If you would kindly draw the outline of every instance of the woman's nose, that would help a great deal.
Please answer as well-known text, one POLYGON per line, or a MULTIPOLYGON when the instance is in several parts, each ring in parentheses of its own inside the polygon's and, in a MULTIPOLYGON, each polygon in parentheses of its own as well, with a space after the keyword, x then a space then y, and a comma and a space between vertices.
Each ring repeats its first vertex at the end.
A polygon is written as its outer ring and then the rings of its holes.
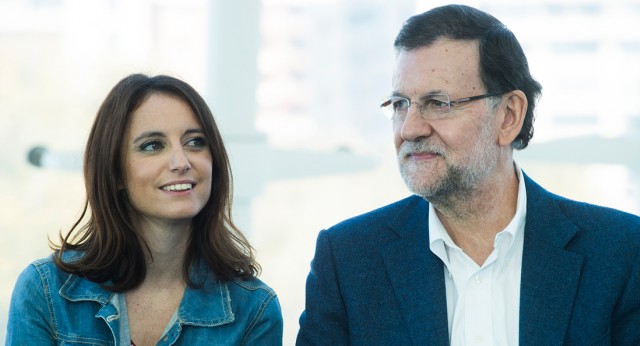
POLYGON ((182 148, 172 151, 169 165, 170 171, 174 171, 183 172, 189 170, 191 167, 189 160, 186 154, 182 148))

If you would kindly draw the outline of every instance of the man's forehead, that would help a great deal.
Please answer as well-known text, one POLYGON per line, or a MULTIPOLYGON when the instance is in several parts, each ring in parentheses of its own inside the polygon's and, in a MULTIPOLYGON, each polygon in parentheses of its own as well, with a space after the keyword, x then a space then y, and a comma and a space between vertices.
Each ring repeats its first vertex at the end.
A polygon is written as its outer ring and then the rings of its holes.
POLYGON ((469 89, 468 91, 482 87, 479 71, 478 41, 464 40, 440 39, 429 45, 398 52, 395 68, 392 79, 393 94, 416 96, 438 91, 448 91, 453 94, 458 90, 469 89))
POLYGON ((420 60, 427 59, 448 58, 459 57, 469 63, 479 63, 479 40, 462 40, 445 38, 441 38, 428 45, 425 45, 410 49, 399 50, 396 54, 396 63, 405 59, 415 59, 420 60))

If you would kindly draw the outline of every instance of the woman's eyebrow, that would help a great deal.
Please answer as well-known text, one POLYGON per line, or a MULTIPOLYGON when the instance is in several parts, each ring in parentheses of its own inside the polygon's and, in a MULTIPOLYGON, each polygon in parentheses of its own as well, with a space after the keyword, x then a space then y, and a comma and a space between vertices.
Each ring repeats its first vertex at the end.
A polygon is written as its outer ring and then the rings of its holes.
POLYGON ((189 129, 184 132, 184 135, 192 134, 196 133, 197 134, 204 134, 204 130, 202 129, 189 129))
POLYGON ((133 143, 135 144, 147 138, 154 137, 166 137, 164 133, 157 131, 146 131, 148 132, 144 132, 140 135, 134 139, 133 143))

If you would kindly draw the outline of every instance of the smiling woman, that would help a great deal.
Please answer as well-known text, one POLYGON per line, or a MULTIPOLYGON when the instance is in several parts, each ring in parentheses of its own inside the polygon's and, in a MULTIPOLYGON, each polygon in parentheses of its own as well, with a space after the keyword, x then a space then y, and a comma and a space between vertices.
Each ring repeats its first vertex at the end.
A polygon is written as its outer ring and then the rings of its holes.
POLYGON ((60 236, 60 245, 52 244, 54 252, 50 257, 34 261, 20 276, 12 294, 6 345, 83 343, 99 345, 114 344, 206 344, 280 345, 282 341, 282 318, 278 300, 273 290, 255 277, 259 271, 251 246, 231 220, 231 176, 227 154, 218 129, 209 108, 199 94, 185 82, 166 76, 150 77, 136 73, 121 80, 110 92, 99 109, 88 140, 84 160, 84 171, 87 196, 84 211, 66 236, 60 236))
POLYGON ((138 216, 138 222, 151 224, 149 226, 137 225, 137 229, 143 230, 152 229, 155 222, 178 222, 183 224, 183 228, 188 229, 192 218, 196 216, 210 198, 212 169, 212 157, 204 132, 196 117, 188 104, 176 97, 163 94, 152 94, 132 114, 131 123, 125 132, 124 149, 124 186, 130 201, 138 216))

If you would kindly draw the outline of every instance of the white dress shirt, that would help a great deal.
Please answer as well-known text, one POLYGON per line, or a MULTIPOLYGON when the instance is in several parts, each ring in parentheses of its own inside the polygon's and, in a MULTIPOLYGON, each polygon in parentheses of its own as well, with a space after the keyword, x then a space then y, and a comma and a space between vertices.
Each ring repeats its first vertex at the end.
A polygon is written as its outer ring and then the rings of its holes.
POLYGON ((508 225, 495 236, 494 249, 482 266, 478 265, 454 243, 439 219, 433 206, 429 203, 429 228, 430 250, 442 260, 444 264, 449 334, 451 345, 486 345, 497 346, 518 344, 519 326, 520 283, 525 220, 526 216, 526 193, 524 181, 520 167, 515 165, 519 183, 516 213, 508 225))

